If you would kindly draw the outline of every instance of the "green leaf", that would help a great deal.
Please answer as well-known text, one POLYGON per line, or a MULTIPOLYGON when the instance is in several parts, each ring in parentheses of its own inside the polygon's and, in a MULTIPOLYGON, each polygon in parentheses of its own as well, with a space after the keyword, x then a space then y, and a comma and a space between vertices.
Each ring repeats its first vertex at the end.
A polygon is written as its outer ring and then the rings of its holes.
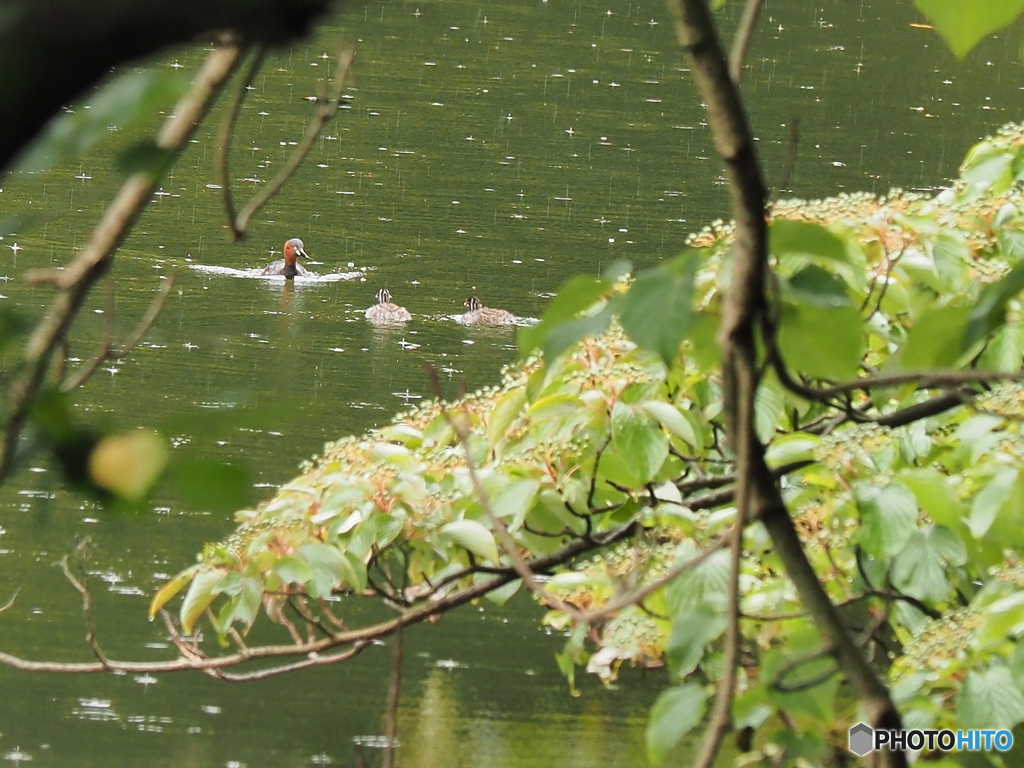
POLYGON ((638 346, 659 354, 669 368, 675 364, 679 356, 679 347, 691 330, 693 319, 694 280, 699 261, 698 253, 691 252, 658 267, 639 273, 627 293, 616 298, 615 305, 623 329, 638 346))
POLYGON ((679 682, 695 670, 704 656, 706 646, 722 634, 727 622, 724 613, 706 604, 702 604, 690 611, 673 617, 671 632, 665 651, 665 658, 673 678, 679 682))
POLYGON ((913 492, 919 507, 936 523, 956 531, 962 523, 966 510, 956 496, 945 475, 932 468, 910 468, 899 472, 898 480, 905 485, 913 492))
POLYGON ((836 275, 815 264, 811 264, 802 269, 788 280, 788 287, 798 300, 798 303, 805 303, 823 308, 850 307, 851 303, 846 282, 836 275))
POLYGON ((906 546, 894 559, 891 570, 893 582, 902 593, 926 602, 941 601, 949 595, 950 587, 945 571, 946 565, 962 565, 966 560, 966 547, 948 528, 930 526, 924 530, 914 530, 906 546))
POLYGON ((850 379, 856 376, 865 348, 865 331, 859 312, 851 306, 825 306, 804 302, 795 304, 787 302, 783 305, 778 337, 779 350, 788 367, 813 378, 836 380, 850 379))
POLYGON ((540 322, 534 326, 521 329, 519 335, 520 352, 524 357, 536 349, 543 349, 546 359, 553 360, 558 353, 583 336, 578 334, 570 343, 565 341, 574 334, 568 333, 563 329, 552 342, 551 335, 555 330, 573 320, 581 312, 591 307, 610 289, 611 285, 608 281, 588 276, 577 276, 566 282, 546 307, 540 322))
POLYGON ((985 536, 995 519, 999 511, 1011 496, 1018 478, 1018 470, 1010 467, 1002 467, 993 477, 976 495, 972 503, 968 526, 972 534, 977 540, 985 536))
POLYGON ((655 427, 643 409, 617 401, 612 410, 612 444, 619 456, 640 485, 645 484, 651 480, 661 467, 668 455, 669 447, 667 435, 655 427))
POLYGON ((973 0, 914 0, 915 7, 926 16, 956 56, 961 59, 984 37, 1011 24, 1024 10, 1024 0, 987 0, 978 3, 973 0))
POLYGON ((562 353, 584 338, 602 333, 609 327, 613 313, 611 305, 607 304, 596 313, 573 320, 565 321, 553 326, 548 333, 543 343, 543 353, 546 360, 552 361, 562 353))
POLYGON ((1017 724, 1024 720, 1024 696, 1014 683, 1009 669, 1001 665, 994 665, 984 672, 973 671, 968 674, 957 700, 957 723, 961 729, 1011 729, 1017 724))
POLYGON ((161 177, 172 165, 176 156, 174 151, 159 147, 151 140, 136 143, 120 151, 116 158, 116 169, 126 175, 140 172, 144 172, 157 179, 161 177))
POLYGON ((661 693, 652 708, 646 734, 648 760, 655 765, 661 764, 671 749, 677 745, 685 735, 701 722, 706 709, 706 694, 703 687, 692 682, 667 689, 661 693))
POLYGON ((855 484, 854 491, 861 517, 861 528, 857 536, 858 540, 867 552, 879 559, 892 558, 906 546, 916 526, 918 515, 916 499, 910 489, 898 482, 892 482, 880 489, 863 483, 855 484))
POLYGON ((507 484, 489 500, 491 511, 499 518, 503 519, 510 529, 514 530, 520 526, 527 513, 533 505, 540 487, 540 483, 531 479, 520 479, 507 484))
POLYGON ((676 407, 667 402, 650 400, 641 402, 640 406, 650 415, 656 419, 668 430, 691 446, 698 450, 702 447, 702 443, 697 436, 693 427, 690 423, 676 407))
POLYGON ((517 387, 499 397, 487 420, 487 434, 489 443, 493 448, 505 436, 509 427, 516 418, 521 415, 526 405, 526 393, 524 387, 517 387))
POLYGON ((185 460, 172 470, 176 492, 185 505, 194 509, 216 512, 233 512, 249 505, 252 487, 247 471, 243 468, 235 465, 209 460, 185 460))
POLYGON ((210 569, 201 571, 196 574, 184 599, 180 612, 180 619, 183 631, 187 634, 191 632, 196 622, 220 592, 220 587, 228 575, 229 571, 222 569, 210 569))
POLYGON ((784 412, 785 404, 785 396, 780 386, 771 381, 762 381, 755 395, 755 428, 758 437, 762 443, 768 443, 775 435, 784 412))
POLYGON ((346 584, 357 594, 363 592, 366 588, 368 580, 368 576, 365 564, 351 552, 346 551, 342 553, 344 558, 340 564, 343 581, 346 584))
POLYGON ((769 225, 769 251, 777 257, 790 254, 817 256, 831 261, 848 262, 844 241, 821 225, 816 223, 780 219, 776 219, 769 225))
POLYGON ((1007 640, 1020 635, 1024 627, 1024 592, 1014 592, 984 607, 982 622, 975 632, 975 644, 980 649, 987 649, 1004 645, 1007 640))
POLYGON ((770 466, 777 467, 794 462, 814 460, 816 451, 822 442, 821 437, 809 433, 798 432, 785 435, 771 442, 766 450, 765 457, 770 466))
POLYGON ((312 576, 307 588, 313 598, 329 596, 336 587, 340 585, 344 578, 344 567, 345 559, 341 551, 336 547, 320 542, 309 542, 299 547, 296 554, 311 568, 312 576))
POLYGON ((442 527, 440 533, 474 554, 494 564, 499 564, 499 555, 493 535, 485 526, 476 521, 463 519, 451 522, 442 527))
POLYGON ((965 349, 964 339, 969 317, 972 313, 971 308, 959 306, 944 306, 928 310, 917 318, 902 349, 899 361, 900 368, 909 371, 925 370, 953 366, 965 349))
POLYGON ((999 280, 984 287, 977 301, 971 309, 968 317, 966 329, 964 333, 962 351, 969 349, 975 342, 979 341, 1005 322, 1006 303, 1024 290, 1024 265, 1019 265, 999 280))
POLYGON ((274 570, 284 583, 289 584, 293 583, 302 585, 309 581, 313 578, 313 569, 305 560, 295 556, 286 556, 277 561, 274 567, 274 570))
POLYGON ((72 157, 82 155, 107 136, 111 126, 128 130, 156 116, 161 109, 165 109, 188 90, 188 79, 182 72, 154 69, 128 70, 103 86, 88 106, 63 114, 49 123, 43 135, 29 150, 18 163, 18 170, 35 172, 45 170, 53 164, 72 157))

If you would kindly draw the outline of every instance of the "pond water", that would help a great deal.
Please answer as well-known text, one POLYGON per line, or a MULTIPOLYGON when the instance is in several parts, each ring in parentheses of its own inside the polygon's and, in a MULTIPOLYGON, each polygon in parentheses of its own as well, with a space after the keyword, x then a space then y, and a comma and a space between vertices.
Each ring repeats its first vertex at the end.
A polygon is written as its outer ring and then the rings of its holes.
MULTIPOLYGON (((111 322, 120 338, 129 332, 168 275, 176 281, 169 303, 143 345, 93 378, 74 398, 84 419, 126 428, 141 424, 167 429, 179 457, 211 457, 248 467, 256 499, 268 496, 329 439, 381 424, 397 411, 432 395, 425 365, 437 367, 446 397, 495 382, 500 367, 516 360, 516 328, 466 328, 450 320, 470 292, 521 317, 536 317, 564 279, 625 258, 644 266, 679 252, 685 235, 728 213, 722 173, 664 6, 659 2, 440 1, 349 4, 310 40, 269 58, 246 100, 234 139, 231 163, 235 197, 243 200, 273 176, 303 132, 338 39, 358 43, 359 54, 347 101, 292 182, 254 219, 247 241, 230 244, 213 172, 217 113, 173 170, 117 256, 111 291, 98 290, 76 328, 71 355, 88 360, 111 322), (239 278, 279 256, 284 240, 301 236, 321 280, 288 282, 239 278), (403 329, 375 329, 361 315, 382 285, 415 315, 403 329), (242 422, 221 416, 256 413, 242 422)), ((1022 79, 1015 34, 990 40, 959 64, 905 3, 768 1, 743 85, 770 184, 785 164, 791 119, 801 118, 799 160, 784 195, 816 198, 839 192, 942 185, 974 141, 1017 115, 1022 79)), ((233 687, 197 675, 42 677, 0 668, 0 758, 56 766, 250 766, 330 764, 376 764, 390 654, 382 647, 341 666, 233 687)), ((643 731, 647 710, 665 681, 661 671, 628 671, 614 691, 584 679, 580 698, 570 697, 552 658, 563 640, 539 627, 539 609, 523 599, 500 611, 473 607, 407 634, 400 730, 402 766, 644 765, 643 731)), ((166 577, 190 563, 203 544, 232 530, 230 516, 187 507, 167 489, 144 514, 116 517, 64 489, 52 466, 31 462, 0 493, 0 605, 17 589, 17 604, 0 618, 0 648, 35 658, 87 659, 80 599, 53 564, 87 538, 100 641, 114 657, 160 658, 168 656, 166 635, 144 619, 149 596, 166 577)), ((119 135, 106 146, 49 173, 4 179, 0 212, 30 212, 30 226, 0 241, 1 300, 35 317, 45 311, 49 291, 29 288, 19 279, 28 268, 63 264, 85 239, 117 185, 109 157, 119 135)), ((204 52, 186 49, 161 56, 157 66, 196 68, 204 52)), ((728 29, 739 9, 734 1, 721 14, 728 29)))

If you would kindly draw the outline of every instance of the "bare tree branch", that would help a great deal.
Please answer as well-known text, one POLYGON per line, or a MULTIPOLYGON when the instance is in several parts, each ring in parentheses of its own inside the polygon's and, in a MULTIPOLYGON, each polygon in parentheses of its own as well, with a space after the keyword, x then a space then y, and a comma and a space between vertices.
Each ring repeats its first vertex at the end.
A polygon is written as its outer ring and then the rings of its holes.
MULTIPOLYGON (((0 458, 0 481, 7 476, 12 466, 16 447, 33 401, 44 381, 51 357, 63 342, 70 326, 94 284, 109 269, 113 253, 152 196, 157 180, 150 172, 138 172, 128 177, 82 250, 63 271, 43 273, 59 289, 50 306, 46 316, 35 329, 27 344, 24 357, 24 369, 11 385, 8 394, 8 407, 0 458)), ((178 104, 159 132, 156 143, 161 149, 181 151, 212 102, 213 98, 235 67, 240 54, 238 46, 228 39, 212 51, 198 74, 191 90, 178 104)))
POLYGON ((0 607, 0 614, 4 613, 11 608, 15 604, 17 597, 20 592, 20 588, 17 588, 10 598, 7 603, 0 607))
POLYGON ((401 687, 401 671, 403 652, 403 633, 400 626, 393 639, 392 667, 387 700, 387 707, 385 719, 385 744, 382 764, 382 768, 393 768, 395 764, 394 759, 394 751, 397 738, 398 718, 398 710, 401 687))
MULTIPOLYGON (((724 412, 736 463, 738 509, 760 518, 770 535, 779 556, 831 652, 857 692, 866 714, 874 728, 899 729, 901 720, 886 687, 851 636, 804 553, 780 491, 765 462, 764 451, 753 426, 754 403, 760 372, 757 331, 767 314, 766 283, 768 263, 766 216, 766 192, 751 134, 736 86, 729 74, 705 0, 670 0, 680 43, 691 59, 693 76, 707 106, 708 118, 718 151, 725 164, 731 194, 736 230, 728 292, 723 299, 719 340, 722 351, 724 412)), ((722 738, 715 737, 718 713, 727 719, 728 711, 717 703, 712 728, 701 750, 701 766, 710 766, 722 738)), ((905 753, 885 752, 879 757, 884 768, 905 768, 905 753)))
POLYGON ((82 609, 86 624, 86 642, 104 668, 110 669, 109 660, 100 647, 95 637, 95 628, 91 611, 91 595, 87 587, 78 579, 74 576, 70 570, 67 557, 63 557, 59 564, 65 576, 82 596, 82 609))
MULTIPOLYGON (((102 363, 108 360, 119 360, 127 356, 134 347, 138 345, 148 332, 159 316, 174 285, 173 275, 164 281, 157 295, 142 319, 124 343, 120 349, 114 349, 113 334, 109 334, 99 352, 87 363, 60 384, 60 389, 66 393, 81 386, 91 377, 102 363)), ((108 318, 113 318, 113 313, 108 310, 108 318)))
POLYGON ((266 45, 259 45, 256 49, 249 68, 230 105, 221 124, 218 134, 217 152, 215 160, 215 174, 221 187, 221 192, 229 225, 237 236, 234 226, 237 215, 232 195, 229 171, 229 160, 231 139, 241 107, 256 75, 264 62, 267 50, 266 45))
POLYGON ((747 0, 733 42, 729 64, 730 77, 738 85, 742 79, 743 67, 750 44, 763 4, 765 0, 747 0))
POLYGON ((341 46, 338 51, 338 68, 335 74, 332 92, 325 102, 319 105, 311 122, 286 165, 260 193, 254 196, 230 223, 231 229, 237 240, 245 235, 250 219, 278 192, 297 169, 312 147, 321 130, 337 112, 345 82, 356 54, 355 49, 349 47, 341 46))

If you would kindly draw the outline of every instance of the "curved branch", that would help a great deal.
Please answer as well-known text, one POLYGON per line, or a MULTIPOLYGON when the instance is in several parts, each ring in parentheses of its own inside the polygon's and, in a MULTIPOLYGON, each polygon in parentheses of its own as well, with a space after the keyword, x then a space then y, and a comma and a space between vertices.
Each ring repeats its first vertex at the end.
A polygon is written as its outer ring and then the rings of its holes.
MULTIPOLYGON (((44 381, 53 353, 62 343, 70 326, 93 286, 111 265, 113 253, 151 197, 158 181, 150 172, 137 172, 126 179, 82 250, 64 270, 58 272, 48 271, 41 273, 58 287, 58 294, 52 301, 46 316, 35 329, 26 345, 24 369, 9 388, 7 412, 0 454, 0 480, 6 477, 12 468, 15 451, 34 399, 44 381)), ((209 108, 214 97, 233 70, 241 52, 232 38, 226 38, 208 56, 189 93, 181 99, 159 132, 156 143, 159 148, 177 152, 182 149, 209 108)))
POLYGON ((224 204, 228 222, 237 240, 239 234, 235 227, 237 214, 232 196, 229 172, 229 157, 232 134, 241 108, 252 82, 263 63, 266 55, 266 45, 260 45, 256 50, 249 68, 229 107, 221 124, 218 137, 218 150, 215 163, 215 174, 221 187, 224 204))
MULTIPOLYGON (((782 562, 829 649, 853 685, 873 727, 898 730, 901 720, 887 688, 854 640, 803 551, 781 493, 765 462, 764 449, 753 426, 754 402, 760 376, 757 330, 767 316, 766 280, 768 272, 766 193, 752 137, 737 89, 730 75, 715 33, 713 21, 705 0, 671 0, 679 41, 691 58, 693 76, 708 110, 708 120, 729 181, 736 231, 728 291, 722 305, 719 341, 722 350, 724 410, 729 438, 736 457, 736 498, 740 520, 748 511, 765 525, 782 562)), ((727 725, 709 730, 698 765, 705 768, 712 763, 727 725)), ((904 768, 907 763, 903 752, 880 754, 880 764, 886 768, 904 768)), ((723 704, 715 708, 725 722, 730 714, 723 704)))
POLYGON ((338 69, 335 75, 333 92, 324 103, 317 108, 314 117, 287 164, 261 192, 254 196, 232 221, 230 225, 235 238, 239 239, 244 236, 251 218, 278 192, 297 169, 312 147, 320 132, 338 110, 342 91, 356 53, 354 49, 342 46, 338 52, 338 69))

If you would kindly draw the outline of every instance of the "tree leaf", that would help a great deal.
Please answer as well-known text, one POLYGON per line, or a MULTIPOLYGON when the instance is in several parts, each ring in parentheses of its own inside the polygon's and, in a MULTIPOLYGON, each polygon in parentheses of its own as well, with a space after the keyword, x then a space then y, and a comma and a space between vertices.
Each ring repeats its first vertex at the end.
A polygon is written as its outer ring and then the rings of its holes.
POLYGON ((935 29, 959 59, 963 59, 972 48, 986 36, 1011 24, 1024 10, 1024 0, 987 0, 983 2, 971 2, 967 0, 914 0, 914 5, 934 25, 935 29))
POLYGON ((101 140, 109 136, 110 126, 129 129, 153 117, 158 111, 172 104, 188 90, 189 82, 184 73, 154 67, 145 69, 129 69, 105 84, 87 106, 64 114, 49 123, 41 136, 18 163, 18 170, 35 172, 44 170, 56 163, 85 153, 101 140))
POLYGON ((820 306, 809 302, 787 303, 783 305, 778 335, 779 350, 788 367, 814 378, 835 380, 850 379, 856 376, 865 348, 865 336, 864 325, 857 310, 851 306, 820 306))
POLYGON ((294 556, 286 556, 277 561, 274 567, 274 570, 284 583, 305 584, 313 578, 313 570, 309 564, 302 558, 294 556))
POLYGON ((652 707, 646 733, 648 760, 655 765, 661 764, 671 749, 676 746, 685 735, 702 721, 706 708, 706 694, 703 687, 693 682, 673 687, 662 692, 652 707))
POLYGON ((637 274, 628 292, 616 298, 614 303, 623 329, 637 345, 659 354, 669 368, 675 364, 679 355, 679 347, 691 330, 694 312, 693 308, 694 280, 700 257, 695 253, 689 253, 660 266, 637 274))
POLYGON ((659 429, 655 427, 643 409, 617 401, 612 410, 612 444, 618 454, 641 486, 651 480, 661 467, 668 455, 668 437, 659 429))
POLYGON ((969 672, 957 699, 957 720, 959 727, 966 729, 1011 729, 1017 724, 1024 720, 1024 696, 1015 684, 1008 668, 997 664, 982 672, 974 671, 969 672))
POLYGON ((192 632, 195 623, 220 592, 220 587, 228 575, 228 571, 224 569, 209 569, 199 571, 195 576, 185 597, 180 612, 180 619, 183 631, 187 634, 192 632))
POLYGON ((726 618, 724 613, 706 604, 700 604, 691 611, 685 612, 673 617, 672 626, 665 652, 665 658, 673 678, 679 682, 695 670, 704 656, 706 646, 722 634, 726 626, 726 618))
POLYGON ((966 328, 971 309, 963 306, 944 306, 928 310, 916 319, 899 356, 899 365, 902 370, 913 371, 949 367, 955 363, 966 347, 964 343, 966 328))
POLYGON ((489 499, 491 510, 498 517, 504 520, 511 530, 515 530, 521 525, 527 513, 533 505, 540 487, 540 483, 531 479, 519 479, 508 483, 489 499))
POLYGON ((196 564, 184 570, 165 583, 156 593, 151 602, 149 610, 149 620, 153 620, 157 612, 187 584, 191 581, 194 575, 202 568, 202 564, 196 564))
POLYGON ((758 387, 755 396, 755 429, 760 440, 764 443, 768 443, 775 435, 784 412, 785 404, 785 398, 782 389, 772 381, 762 381, 758 387))
POLYGON ((302 545, 297 551, 299 558, 307 563, 312 572, 312 576, 307 585, 307 589, 312 597, 316 598, 328 596, 340 585, 344 578, 344 556, 338 548, 322 542, 309 542, 302 545))
MULTIPOLYGON (((556 342, 551 340, 552 333, 561 326, 568 325, 577 315, 595 304, 611 288, 611 283, 605 280, 587 276, 577 276, 572 278, 561 287, 556 295, 547 305, 540 321, 537 325, 521 329, 519 335, 520 354, 524 357, 536 349, 544 349, 546 359, 553 359, 561 351, 568 347, 572 342, 565 343, 574 334, 562 331, 556 335, 556 342)), ((573 341, 583 337, 578 335, 573 341)))
POLYGON ((881 489, 862 483, 855 484, 854 491, 861 517, 861 529, 856 537, 868 553, 880 559, 892 558, 906 546, 916 526, 918 515, 916 499, 911 491, 899 482, 892 482, 881 489))
POLYGON ((448 523, 440 529, 441 533, 459 545, 476 555, 495 564, 499 564, 499 556, 493 533, 480 523, 472 520, 463 519, 448 523))
POLYGON ((1011 496, 1018 478, 1018 470, 1011 467, 1002 467, 993 477, 975 496, 971 508, 970 516, 967 522, 972 535, 977 539, 983 538, 995 520, 999 511, 1011 496))
POLYGON ((898 479, 913 492, 920 508, 936 523, 956 531, 963 521, 966 510, 957 498, 945 475, 932 468, 908 468, 898 473, 898 479))
POLYGON ((769 251, 777 257, 789 254, 811 255, 832 261, 847 262, 848 258, 843 240, 818 223, 781 219, 776 219, 769 225, 769 251))
POLYGON ((926 602, 940 601, 948 596, 950 589, 945 570, 947 565, 962 565, 966 559, 966 549, 963 544, 949 529, 939 526, 930 526, 924 530, 914 530, 906 546, 894 559, 891 570, 893 582, 903 593, 926 602))
POLYGON ((131 432, 105 436, 89 454, 89 470, 91 478, 96 485, 131 501, 140 501, 144 499, 163 471, 167 463, 170 451, 166 440, 156 432, 145 430, 135 430, 131 432))
POLYGON ((693 427, 682 414, 679 409, 669 403, 662 401, 648 400, 640 403, 640 407, 650 415, 657 419, 661 425, 693 447, 698 450, 702 447, 702 443, 698 438, 693 427))
POLYGON ((1024 290, 1024 265, 1018 265, 1002 278, 985 286, 975 304, 970 310, 964 335, 962 350, 965 351, 1005 322, 1006 303, 1024 290))

